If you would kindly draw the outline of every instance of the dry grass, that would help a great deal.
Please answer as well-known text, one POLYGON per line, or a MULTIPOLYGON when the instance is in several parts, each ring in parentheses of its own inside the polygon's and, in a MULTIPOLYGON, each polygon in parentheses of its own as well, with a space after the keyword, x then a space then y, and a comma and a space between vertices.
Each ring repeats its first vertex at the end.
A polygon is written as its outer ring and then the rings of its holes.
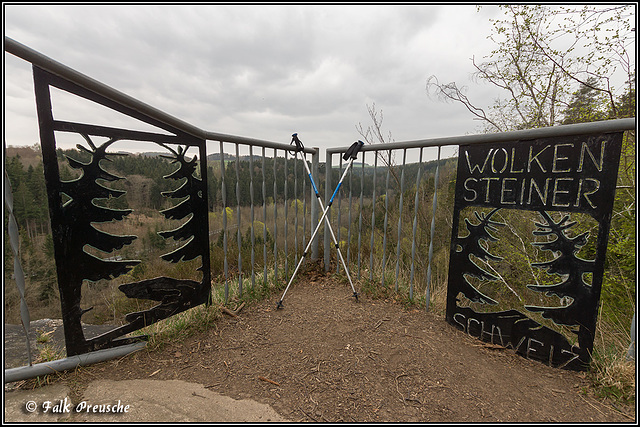
POLYGON ((628 351, 631 340, 631 335, 628 329, 619 324, 615 324, 605 321, 601 315, 597 327, 593 356, 589 376, 592 389, 597 396, 627 403, 635 402, 636 395, 636 361, 628 358, 628 351))
POLYGON ((591 385, 595 394, 601 398, 608 398, 614 401, 621 401, 625 403, 634 403, 636 396, 636 370, 635 361, 626 360, 626 356, 621 355, 616 357, 608 357, 594 360, 590 373, 591 385))

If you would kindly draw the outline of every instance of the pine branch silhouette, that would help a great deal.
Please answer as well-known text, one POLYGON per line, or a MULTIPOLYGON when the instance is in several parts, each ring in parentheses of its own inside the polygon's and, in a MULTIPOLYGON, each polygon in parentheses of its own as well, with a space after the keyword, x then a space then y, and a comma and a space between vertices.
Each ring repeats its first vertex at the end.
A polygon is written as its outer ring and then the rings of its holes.
POLYGON ((71 198, 62 207, 63 217, 72 223, 72 235, 68 237, 68 241, 70 253, 79 258, 78 263, 83 266, 82 278, 94 281, 118 277, 133 268, 140 261, 106 261, 84 251, 84 246, 88 245, 104 252, 112 252, 132 243, 137 237, 133 235, 113 235, 97 229, 91 224, 95 222, 105 222, 122 219, 133 211, 131 209, 119 210, 98 206, 94 203, 94 199, 105 199, 122 196, 125 191, 108 188, 100 184, 97 180, 116 181, 122 178, 112 174, 101 167, 100 162, 104 160, 110 161, 107 155, 122 155, 118 154, 106 153, 106 149, 117 140, 112 138, 97 148, 89 136, 83 135, 89 145, 90 150, 78 143, 77 147, 91 155, 91 161, 87 164, 68 157, 67 158, 71 167, 81 170, 81 176, 75 180, 62 182, 61 191, 71 198))
POLYGON ((527 285, 529 289, 538 292, 544 292, 546 296, 569 297, 573 300, 567 307, 548 307, 524 306, 529 310, 535 312, 541 312, 543 317, 553 320, 557 324, 572 326, 581 324, 584 308, 583 302, 592 298, 591 286, 584 281, 584 273, 593 273, 595 262, 578 258, 577 253, 587 242, 590 233, 586 232, 572 238, 568 237, 565 232, 577 223, 573 221, 569 222, 569 215, 565 215, 557 223, 546 211, 539 211, 546 223, 536 223, 538 230, 534 231, 534 235, 543 236, 555 236, 555 239, 544 242, 534 242, 533 245, 539 246, 542 250, 546 250, 561 254, 556 258, 550 261, 531 264, 533 266, 547 270, 551 274, 567 276, 562 282, 554 285, 527 285))
POLYGON ((203 181, 194 175, 197 163, 197 156, 193 157, 190 161, 185 158, 186 150, 179 146, 178 151, 171 150, 174 156, 163 156, 179 164, 179 168, 164 178, 176 180, 186 179, 184 183, 176 190, 161 193, 164 196, 178 199, 187 197, 177 205, 160 212, 168 219, 182 220, 192 213, 192 217, 176 229, 158 233, 164 238, 173 238, 177 240, 187 240, 186 244, 174 251, 161 256, 164 260, 176 263, 182 260, 189 261, 200 255, 199 249, 203 243, 203 239, 209 238, 198 232, 196 212, 202 209, 202 200, 204 192, 203 181))
POLYGON ((473 212, 480 223, 472 224, 467 217, 465 221, 469 234, 465 237, 457 239, 456 244, 460 249, 455 251, 455 259, 450 268, 456 268, 462 272, 463 278, 460 282, 460 290, 466 298, 474 302, 484 303, 494 305, 498 304, 496 301, 477 290, 468 280, 466 276, 471 276, 481 280, 498 280, 497 277, 478 266, 471 258, 471 254, 482 260, 490 260, 497 261, 503 259, 490 253, 481 245, 481 241, 497 241, 498 239, 490 233, 497 231, 497 226, 504 226, 504 224, 491 220, 491 217, 500 209, 498 207, 487 214, 480 215, 478 212, 473 212))
POLYGON ((81 171, 81 175, 77 179, 60 182, 60 191, 68 196, 69 200, 60 207, 60 215, 65 236, 61 239, 61 251, 68 260, 68 266, 63 267, 64 284, 60 288, 61 301, 63 301, 65 316, 65 335, 67 339, 67 351, 69 355, 79 354, 87 350, 87 345, 81 325, 81 316, 92 308, 80 309, 82 294, 81 289, 84 280, 97 281, 103 279, 113 279, 126 273, 141 261, 134 260, 111 261, 102 259, 85 251, 86 245, 107 253, 132 243, 136 236, 129 235, 123 236, 110 234, 95 228, 92 223, 100 222, 119 221, 133 211, 129 210, 117 210, 99 206, 94 203, 94 199, 105 199, 122 196, 126 192, 119 190, 111 189, 100 184, 98 180, 113 182, 122 178, 107 172, 100 164, 103 160, 110 161, 107 155, 118 155, 106 152, 107 148, 117 140, 113 138, 97 147, 88 135, 82 134, 90 148, 77 144, 78 148, 90 154, 91 159, 87 164, 67 156, 70 167, 81 171))
MULTIPOLYGON (((174 263, 191 260, 201 255, 208 244, 208 234, 202 232, 198 222, 207 219, 206 205, 203 194, 205 190, 202 180, 194 176, 198 160, 196 156, 190 160, 186 159, 186 150, 179 146, 177 151, 165 145, 160 144, 171 152, 171 156, 162 155, 180 166, 174 171, 163 178, 186 181, 176 190, 161 193, 165 197, 184 199, 177 205, 159 212, 168 219, 182 220, 191 215, 189 219, 176 229, 157 233, 164 238, 172 238, 177 241, 187 241, 184 245, 172 252, 162 255, 162 259, 174 263)), ((207 283, 168 277, 157 277, 155 278, 120 285, 119 289, 129 298, 146 299, 160 302, 161 303, 147 310, 126 314, 125 319, 131 324, 144 326, 186 310, 207 301, 210 288, 207 283)), ((203 270, 202 264, 197 270, 203 270)))

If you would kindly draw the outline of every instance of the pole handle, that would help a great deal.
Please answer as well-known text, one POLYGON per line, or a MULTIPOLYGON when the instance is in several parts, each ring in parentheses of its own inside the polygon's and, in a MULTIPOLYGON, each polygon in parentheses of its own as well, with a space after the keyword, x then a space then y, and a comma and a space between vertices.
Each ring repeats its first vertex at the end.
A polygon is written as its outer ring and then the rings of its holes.
POLYGON ((343 156, 343 160, 354 159, 358 158, 357 157, 358 152, 360 151, 364 144, 362 141, 358 140, 359 141, 354 142, 347 150, 343 156))
POLYGON ((295 144, 295 153, 304 151, 304 147, 302 142, 299 139, 297 135, 299 134, 295 133, 293 134, 292 135, 292 139, 291 144, 295 144))

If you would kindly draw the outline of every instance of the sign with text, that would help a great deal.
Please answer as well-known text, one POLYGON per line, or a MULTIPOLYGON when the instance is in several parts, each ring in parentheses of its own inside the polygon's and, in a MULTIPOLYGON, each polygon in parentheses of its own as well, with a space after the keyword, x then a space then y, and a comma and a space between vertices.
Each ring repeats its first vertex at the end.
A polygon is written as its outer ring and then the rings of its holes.
POLYGON ((542 361, 552 366, 582 370, 589 362, 592 349, 621 147, 622 132, 605 134, 549 138, 503 143, 461 146, 459 152, 447 298, 447 319, 449 323, 482 340, 512 348, 525 357, 542 361))

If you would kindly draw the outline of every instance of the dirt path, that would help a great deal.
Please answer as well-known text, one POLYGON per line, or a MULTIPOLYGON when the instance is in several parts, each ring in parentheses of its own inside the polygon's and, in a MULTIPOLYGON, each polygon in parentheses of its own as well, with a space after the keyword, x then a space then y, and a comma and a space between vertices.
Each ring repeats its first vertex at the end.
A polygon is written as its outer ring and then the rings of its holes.
POLYGON ((223 316, 214 329, 152 352, 142 351, 120 360, 103 363, 65 376, 63 380, 76 385, 96 379, 122 380, 127 379, 181 380, 202 384, 208 389, 235 398, 250 398, 270 405, 285 418, 296 421, 339 422, 634 422, 635 413, 624 413, 581 392, 586 386, 583 374, 551 368, 515 355, 513 351, 488 347, 458 331, 436 315, 384 300, 371 300, 361 296, 359 303, 354 301, 348 284, 339 283, 330 276, 315 276, 291 287, 284 302, 284 310, 274 310, 280 294, 244 308, 238 317, 223 316))

